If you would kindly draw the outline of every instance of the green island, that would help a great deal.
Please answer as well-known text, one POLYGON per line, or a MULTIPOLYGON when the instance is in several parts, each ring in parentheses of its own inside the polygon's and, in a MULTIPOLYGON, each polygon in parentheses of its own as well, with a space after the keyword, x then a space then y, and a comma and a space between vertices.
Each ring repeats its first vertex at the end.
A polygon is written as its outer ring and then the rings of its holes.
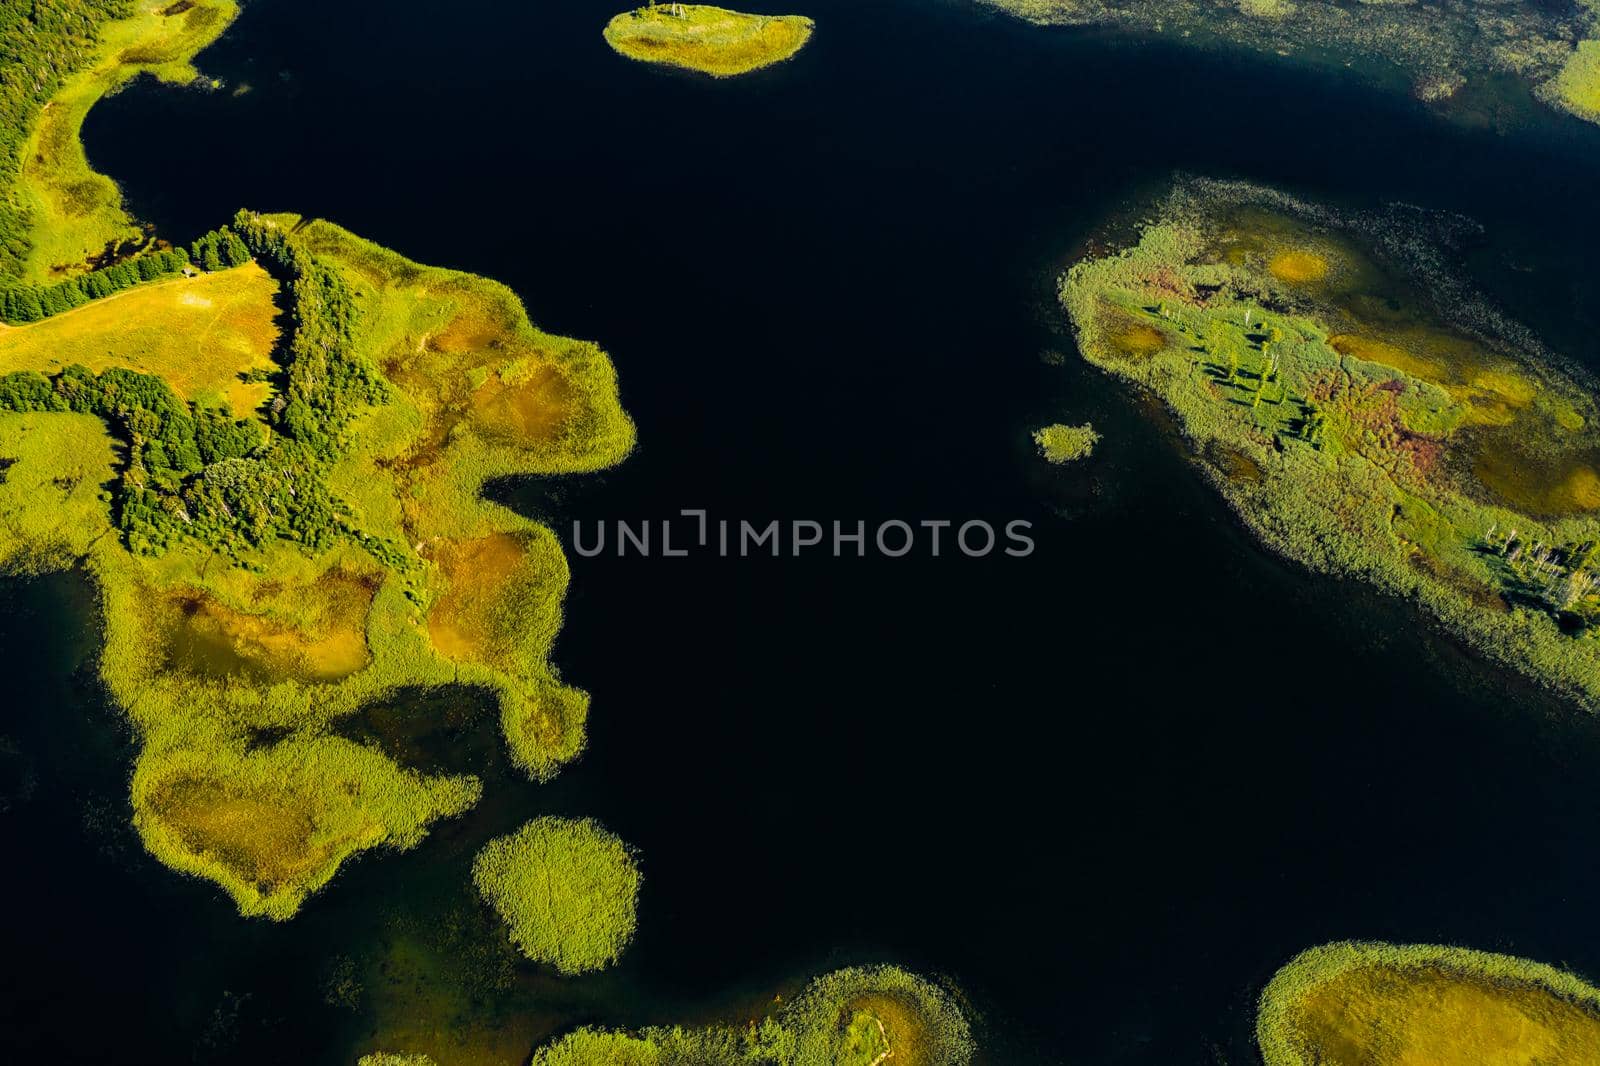
POLYGON ((544 817, 529 822, 514 833, 489 841, 478 855, 473 868, 473 879, 479 890, 509 928, 511 939, 529 959, 550 965, 562 974, 573 975, 604 968, 616 961, 633 936, 636 926, 636 907, 641 878, 629 847, 591 819, 544 817))
POLYGON ((1087 423, 1081 426, 1070 426, 1063 424, 1055 424, 1037 429, 1032 436, 1041 456, 1048 462, 1059 465, 1075 461, 1090 456, 1102 437, 1091 425, 1087 423))
POLYGON ((1265 1066, 1571 1066, 1600 1061, 1600 991, 1570 973, 1514 957, 1450 947, 1347 942, 1322 946, 1302 953, 1277 973, 1261 995, 1256 1032, 1265 1066))
POLYGON ((811 19, 799 16, 771 16, 742 13, 708 5, 655 2, 645 7, 618 15, 604 28, 605 39, 616 52, 634 60, 670 65, 719 77, 738 76, 785 61, 800 51, 809 40, 815 26, 811 19))
POLYGON ((185 0, 157 10, 83 0, 5 26, 7 40, 53 59, 52 78, 4 82, 4 109, 29 131, 8 144, 0 324, 0 566, 14 575, 80 568, 99 588, 104 641, 99 674, 142 741, 130 787, 134 822, 150 852, 171 868, 219 883, 245 914, 286 919, 355 852, 416 844, 432 821, 464 812, 479 798, 476 778, 421 775, 340 734, 340 721, 410 688, 460 684, 494 692, 511 755, 532 777, 545 780, 582 748, 588 696, 562 683, 547 663, 567 581, 566 561, 552 531, 484 498, 484 485, 504 476, 592 471, 622 460, 635 440, 609 360, 596 346, 539 332, 512 291, 483 278, 415 263, 324 221, 244 212, 183 250, 151 239, 127 221, 114 183, 88 171, 77 136, 85 112, 99 96, 141 72, 180 82, 196 76, 186 61, 236 13, 233 3, 185 0))
POLYGON ((1547 5, 1515 0, 1441 0, 1437 3, 1385 0, 1349 4, 1331 0, 1030 0, 982 0, 990 5, 1040 25, 1105 25, 1146 33, 1168 34, 1195 41, 1241 45, 1267 53, 1298 56, 1330 65, 1344 65, 1355 57, 1379 59, 1408 74, 1417 98, 1432 103, 1451 98, 1470 80, 1516 79, 1547 103, 1591 122, 1600 122, 1600 0, 1558 0, 1547 5))
MULTIPOLYGON (((896 966, 848 968, 815 979, 790 1002, 776 1002, 759 1016, 740 1024, 721 1024, 698 1028, 666 1026, 626 1032, 591 1027, 580 1028, 535 1051, 532 1066, 791 1066, 966 1066, 974 1052, 969 1026, 951 993, 896 966)), ((385 1066, 432 1061, 429 1057, 376 1053, 361 1059, 362 1066, 385 1066)))
POLYGON ((1256 186, 1198 181, 1180 186, 1128 249, 1082 261, 1064 276, 1060 292, 1087 361, 1157 395, 1173 413, 1195 459, 1248 526, 1268 545, 1313 569, 1360 578, 1417 602, 1480 651, 1593 708, 1600 705, 1600 410, 1576 370, 1567 370, 1524 329, 1496 314, 1451 276, 1442 256, 1400 217, 1341 216, 1256 186))

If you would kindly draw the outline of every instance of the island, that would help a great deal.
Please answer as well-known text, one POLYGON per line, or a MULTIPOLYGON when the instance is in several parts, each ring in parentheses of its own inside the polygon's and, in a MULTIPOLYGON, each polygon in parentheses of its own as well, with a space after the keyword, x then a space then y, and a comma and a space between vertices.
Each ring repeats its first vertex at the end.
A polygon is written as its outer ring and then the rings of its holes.
POLYGON ((1401 209, 1379 216, 1344 214, 1241 183, 1195 181, 1182 184, 1118 252, 1093 255, 1069 269, 1060 290, 1085 360, 1161 399, 1176 417, 1187 451, 1248 527, 1273 549, 1316 570, 1355 577, 1417 602, 1459 637, 1487 655, 1593 708, 1600 705, 1600 419, 1591 384, 1520 326, 1498 314, 1452 274, 1448 253, 1429 243, 1418 220, 1401 209))
POLYGON ((475 860, 472 877, 479 890, 509 928, 511 939, 527 958, 550 965, 560 974, 573 975, 604 968, 616 961, 634 934, 640 878, 631 849, 591 819, 544 817, 529 822, 514 833, 488 842, 475 860))
POLYGON ((1431 104, 1450 99, 1470 80, 1486 83, 1497 78, 1516 79, 1546 103, 1592 122, 1600 122, 1600 3, 1595 0, 1557 0, 1546 5, 1513 0, 1444 0, 1438 3, 1384 2, 1342 3, 1335 0, 1138 0, 981 0, 987 4, 1040 25, 1104 25, 1146 33, 1169 34, 1194 43, 1224 42, 1331 67, 1347 66, 1355 57, 1380 60, 1409 75, 1415 97, 1431 104))
POLYGON ((1302 953, 1277 973, 1260 997, 1256 1035, 1266 1066, 1521 1066, 1538 1063, 1573 1064, 1600 1061, 1600 991, 1577 977, 1548 966, 1509 956, 1449 947, 1349 942, 1321 946, 1302 953))
POLYGON ((1050 463, 1060 465, 1072 462, 1090 456, 1101 439, 1100 435, 1090 423, 1079 426, 1071 426, 1063 424, 1053 424, 1036 430, 1032 435, 1035 444, 1041 456, 1050 463))
POLYGON ((720 77, 730 77, 746 74, 790 59, 808 43, 815 26, 811 19, 799 16, 771 16, 742 13, 708 5, 651 2, 649 6, 618 15, 605 27, 604 38, 616 52, 635 60, 668 65, 720 77))

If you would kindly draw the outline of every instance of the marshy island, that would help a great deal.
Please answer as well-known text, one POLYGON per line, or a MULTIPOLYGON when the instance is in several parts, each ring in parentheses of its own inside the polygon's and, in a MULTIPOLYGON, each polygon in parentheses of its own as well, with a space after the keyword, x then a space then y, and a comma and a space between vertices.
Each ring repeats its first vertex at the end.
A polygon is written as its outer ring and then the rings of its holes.
POLYGON ((1398 217, 1346 216, 1248 185, 1195 181, 1181 186, 1123 250, 1090 257, 1065 274, 1060 293, 1087 361, 1158 396, 1175 416, 1190 452, 1247 525, 1269 546, 1314 569, 1356 577, 1417 601, 1455 633, 1488 655, 1592 707, 1600 706, 1600 414, 1588 385, 1525 329, 1497 314, 1453 277, 1444 255, 1398 217))

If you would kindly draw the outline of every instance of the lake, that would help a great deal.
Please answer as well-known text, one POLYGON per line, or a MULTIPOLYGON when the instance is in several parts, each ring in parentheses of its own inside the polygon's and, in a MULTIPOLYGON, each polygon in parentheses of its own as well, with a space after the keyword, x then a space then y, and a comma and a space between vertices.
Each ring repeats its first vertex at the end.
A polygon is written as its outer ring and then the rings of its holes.
POLYGON ((0 847, 10 860, 3 1023, 19 1060, 342 1064, 413 1031, 474 1032, 487 1061, 519 1062, 533 1044, 576 1024, 638 1025, 742 1017, 828 968, 882 960, 953 979, 967 996, 986 1062, 1174 1066, 1254 1063, 1254 997, 1299 949, 1343 937, 1464 944, 1600 974, 1600 726, 1583 714, 1467 657, 1407 605, 1285 564, 1262 551, 1195 472, 1163 417, 1075 358, 1052 281, 1111 217, 1185 173, 1244 178, 1355 208, 1397 201, 1471 216, 1486 227, 1465 265, 1510 312, 1598 371, 1600 130, 1515 100, 1445 118, 1392 91, 1387 76, 1090 30, 1041 30, 948 0, 808 0, 817 36, 791 64, 725 83, 622 61, 600 39, 610 5, 256 0, 199 66, 245 94, 136 86, 96 108, 84 131, 90 159, 121 182, 133 212, 182 242, 246 207, 321 215, 418 260, 493 276, 518 290, 542 328, 598 341, 614 358, 641 447, 614 471, 505 485, 504 499, 571 539, 571 522, 662 520, 694 507, 733 521, 1030 520, 1032 556, 577 558, 556 663, 594 698, 589 752, 547 787, 523 781, 507 763, 483 699, 452 691, 374 710, 348 727, 413 763, 482 773, 486 801, 408 854, 360 857, 286 926, 240 919, 221 890, 158 867, 127 823, 132 741, 95 677, 92 591, 80 577, 0 585, 0 646, 11 691, 0 724, 0 847), (640 936, 613 972, 561 982, 510 962, 467 873, 481 843, 543 812, 597 817, 642 853, 640 936), (1038 461, 1027 434, 1041 424, 1092 420, 1106 438, 1091 461, 1061 470, 1038 461))

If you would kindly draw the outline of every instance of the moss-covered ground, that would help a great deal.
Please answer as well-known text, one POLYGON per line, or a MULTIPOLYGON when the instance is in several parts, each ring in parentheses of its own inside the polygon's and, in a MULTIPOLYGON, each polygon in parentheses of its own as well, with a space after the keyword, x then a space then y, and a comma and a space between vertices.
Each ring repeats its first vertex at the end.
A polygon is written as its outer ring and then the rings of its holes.
POLYGON ((772 16, 742 13, 708 5, 660 3, 618 15, 605 27, 604 38, 618 53, 636 60, 665 64, 721 77, 738 76, 791 59, 808 42, 815 26, 811 19, 799 16, 772 16))
POLYGON ((1588 388, 1524 330, 1498 317, 1451 278, 1442 260, 1398 218, 1343 218, 1249 186, 1194 182, 1180 189, 1127 250, 1080 263, 1064 277, 1061 293, 1086 360, 1157 394, 1177 416, 1194 455, 1248 525, 1273 547, 1311 567, 1362 578, 1420 602, 1451 629, 1494 657, 1593 706, 1600 705, 1600 575, 1600 413, 1588 388))
POLYGON ((17 196, 31 225, 24 280, 42 283, 86 269, 92 259, 118 249, 141 244, 147 237, 126 214, 116 182, 91 168, 79 138, 85 117, 97 101, 144 73, 173 84, 187 85, 200 79, 190 60, 224 31, 238 13, 236 0, 191 0, 185 3, 139 4, 132 16, 110 22, 100 30, 94 61, 72 76, 40 112, 24 146, 17 196))
POLYGON ((1256 1032, 1266 1066, 1576 1066, 1600 1061, 1600 991, 1572 975, 1518 958, 1455 948, 1339 942, 1307 951, 1280 970, 1261 996, 1256 1032))

